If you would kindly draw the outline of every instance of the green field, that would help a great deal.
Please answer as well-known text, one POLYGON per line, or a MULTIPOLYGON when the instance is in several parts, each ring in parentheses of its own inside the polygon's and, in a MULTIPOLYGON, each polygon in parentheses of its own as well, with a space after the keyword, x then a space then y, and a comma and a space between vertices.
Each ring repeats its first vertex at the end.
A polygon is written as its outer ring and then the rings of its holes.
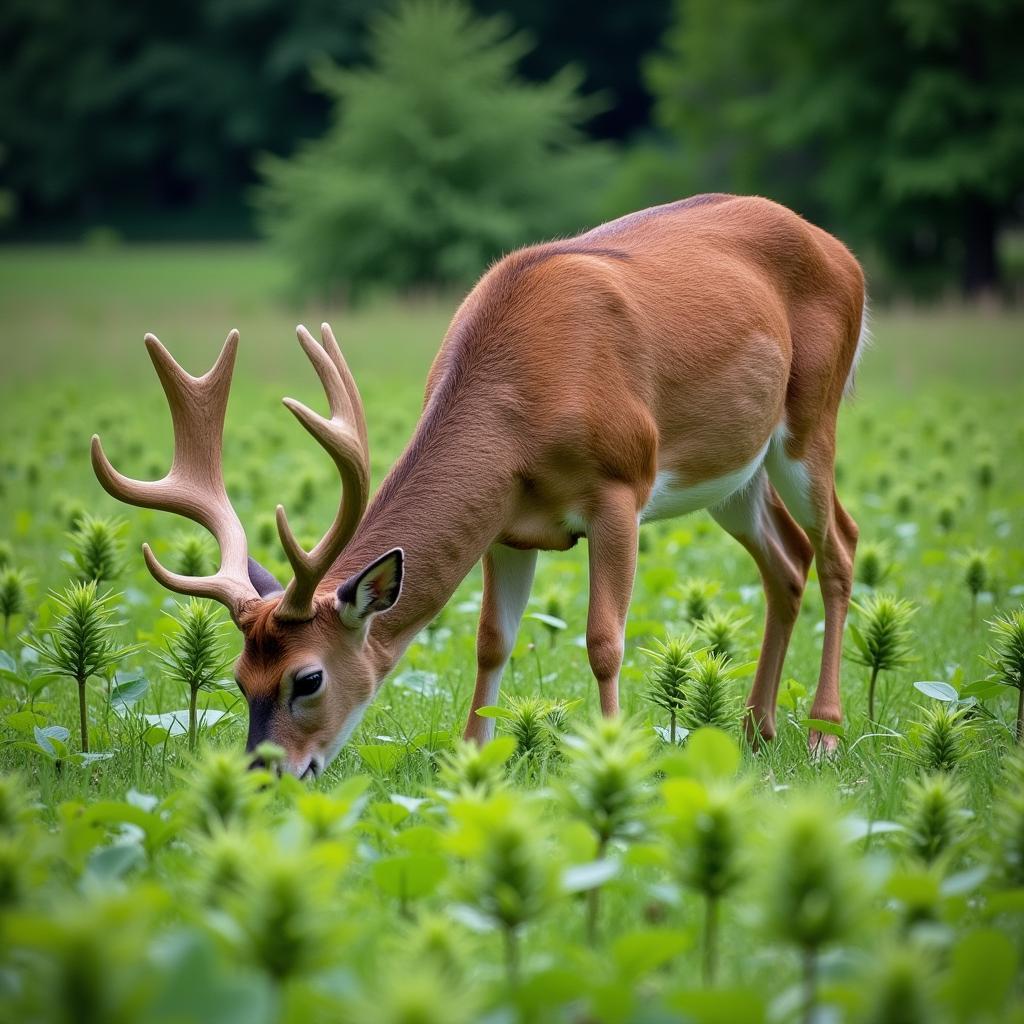
MULTIPOLYGON (((920 776, 921 722, 942 703, 913 686, 923 680, 964 688, 988 675, 989 620, 1024 604, 1024 314, 951 308, 877 310, 855 397, 844 409, 839 434, 838 491, 886 572, 876 589, 914 602, 911 662, 880 675, 878 724, 866 720, 867 669, 850 661, 844 667, 845 726, 837 759, 821 764, 807 757, 805 725, 817 672, 823 612, 813 573, 784 673, 777 742, 734 765, 740 701, 720 735, 703 733, 691 752, 664 760, 666 715, 645 699, 655 641, 688 634, 686 585, 707 580, 712 608, 737 616, 736 663, 756 659, 764 603, 753 562, 704 514, 645 528, 628 632, 621 702, 662 773, 635 782, 646 832, 610 843, 594 935, 586 933, 592 898, 574 894, 564 871, 595 861, 596 845, 564 791, 575 770, 551 739, 509 758, 507 791, 488 800, 440 796, 456 776, 436 774, 465 719, 475 673, 474 638, 481 583, 477 568, 406 656, 332 769, 311 787, 241 775, 228 757, 245 743, 245 705, 230 687, 202 693, 199 706, 227 713, 201 735, 207 752, 197 768, 184 738, 142 717, 184 709, 187 699, 155 657, 172 633, 177 601, 148 576, 138 552, 143 539, 171 566, 191 524, 117 505, 99 489, 88 461, 89 436, 98 431, 115 466, 132 476, 161 476, 171 455, 169 417, 140 339, 152 330, 193 374, 206 370, 232 326, 242 338, 224 445, 227 483, 257 558, 286 577, 272 519, 280 500, 307 545, 321 535, 337 508, 337 476, 329 460, 279 406, 283 394, 322 407, 320 387, 294 339, 294 323, 330 320, 365 397, 375 486, 413 431, 425 376, 458 298, 426 298, 349 310, 288 303, 282 269, 259 247, 0 250, 0 431, 0 543, 31 580, 26 613, 10 619, 0 703, 0 769, 12 776, 0 796, 0 1020, 754 1021, 799 1019, 809 964, 770 912, 785 870, 783 825, 796 829, 803 800, 815 801, 826 831, 841 821, 908 823, 907 782, 920 776), (70 531, 84 512, 122 519, 122 569, 113 579, 124 641, 143 645, 120 664, 121 680, 144 678, 127 709, 108 679, 87 686, 92 750, 109 756, 80 763, 77 690, 69 679, 34 687, 22 637, 54 624, 53 592, 75 578, 70 531), (722 903, 716 995, 702 987, 703 909, 677 865, 693 851, 694 806, 726 787, 742 822, 743 881, 722 903), (533 893, 511 955, 480 895, 502 876, 533 893), (971 552, 981 553, 986 570, 974 605, 964 571, 971 552)), ((1018 692, 1006 686, 966 709, 956 779, 965 787, 952 847, 928 867, 909 850, 908 830, 893 825, 836 848, 831 882, 857 917, 826 943, 817 964, 822 1020, 1024 1020, 1024 862, 1024 845, 1023 770, 1004 783, 1018 692), (904 969, 906 1016, 874 1016, 874 997, 897 983, 904 969)), ((598 706, 585 652, 586 548, 541 556, 534 593, 502 694, 572 701, 560 730, 585 729, 598 706), (554 630, 531 613, 553 613, 565 626, 554 630)), ((855 600, 871 595, 861 569, 855 600)), ((729 684, 739 699, 749 680, 729 684)))

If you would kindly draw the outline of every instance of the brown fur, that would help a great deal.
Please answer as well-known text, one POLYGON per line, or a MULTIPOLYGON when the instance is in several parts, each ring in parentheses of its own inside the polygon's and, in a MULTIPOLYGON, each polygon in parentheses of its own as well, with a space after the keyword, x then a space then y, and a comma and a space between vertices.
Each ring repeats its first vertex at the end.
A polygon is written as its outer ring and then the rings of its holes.
MULTIPOLYGON (((429 374, 423 414, 411 442, 383 483, 354 535, 320 585, 311 623, 283 623, 274 617, 275 598, 249 606, 240 623, 246 642, 236 672, 249 699, 278 701, 266 735, 287 748, 290 766, 301 773, 330 743, 352 712, 373 694, 418 630, 436 615, 474 564, 498 545, 520 549, 566 549, 587 532, 591 597, 586 640, 604 711, 615 712, 625 619, 635 569, 637 522, 659 471, 669 471, 689 487, 751 464, 781 422, 788 424, 787 452, 808 469, 812 515, 795 523, 761 469, 749 492, 764 508, 753 536, 722 521, 752 553, 764 577, 768 611, 765 645, 751 697, 753 732, 771 736, 779 673, 813 550, 826 602, 825 652, 813 716, 839 720, 839 649, 849 593, 856 528, 835 497, 832 478, 836 416, 859 338, 865 284, 858 263, 840 241, 766 199, 710 194, 642 211, 569 239, 519 250, 494 265, 460 305, 429 374), (340 624, 334 606, 336 588, 396 545, 405 549, 405 583, 398 605, 355 629, 340 624), (306 660, 322 664, 329 680, 316 714, 289 715, 282 683, 306 660)), ((475 706, 495 694, 532 573, 532 559, 484 559, 485 589, 475 706)), ((486 726, 471 712, 466 735, 486 739, 486 726)))

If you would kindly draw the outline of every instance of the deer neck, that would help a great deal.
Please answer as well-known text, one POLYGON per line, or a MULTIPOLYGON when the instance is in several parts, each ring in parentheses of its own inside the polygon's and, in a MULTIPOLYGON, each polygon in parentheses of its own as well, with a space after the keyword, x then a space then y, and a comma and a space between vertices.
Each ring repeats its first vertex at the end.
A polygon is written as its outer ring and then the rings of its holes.
POLYGON ((381 678, 388 673, 419 631, 431 622, 504 527, 512 498, 512 472, 507 434, 490 428, 484 413, 443 415, 429 405, 417 431, 370 504, 358 530, 329 576, 335 586, 390 549, 401 547, 404 553, 404 576, 401 596, 395 607, 371 621, 368 641, 381 678))

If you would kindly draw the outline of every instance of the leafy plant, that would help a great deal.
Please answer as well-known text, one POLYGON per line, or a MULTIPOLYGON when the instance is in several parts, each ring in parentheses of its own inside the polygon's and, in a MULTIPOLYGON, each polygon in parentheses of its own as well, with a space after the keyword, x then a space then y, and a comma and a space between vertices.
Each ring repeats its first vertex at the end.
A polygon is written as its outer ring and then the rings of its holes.
POLYGON ((887 545, 880 542, 868 542, 859 544, 856 557, 856 579, 865 586, 874 589, 881 585, 892 572, 891 558, 887 545))
POLYGON ((704 726, 727 728, 736 724, 740 714, 740 699, 731 689, 732 680, 746 671, 746 666, 731 665, 728 656, 707 651, 696 651, 691 656, 690 674, 686 686, 686 701, 683 707, 682 720, 686 727, 691 730, 704 726))
POLYGON ((991 553, 987 550, 972 548, 963 555, 960 559, 963 571, 963 582, 971 597, 971 614, 970 619, 972 626, 976 623, 977 615, 977 603, 979 594, 989 588, 991 553))
POLYGON ((989 623, 992 640, 985 660, 1001 684, 1016 689, 1018 693, 1015 730, 1017 742, 1024 743, 1024 607, 999 616, 989 623))
POLYGON ((878 675, 884 671, 890 671, 909 663, 913 637, 908 626, 917 609, 908 601, 883 594, 873 594, 859 602, 850 602, 861 618, 859 626, 849 625, 849 633, 854 642, 854 649, 847 654, 852 660, 870 669, 868 692, 868 718, 875 722, 875 692, 878 675))
POLYGON ((293 159, 265 158, 261 167, 264 183, 258 195, 264 229, 291 261, 301 288, 325 293, 342 288, 357 295, 380 285, 396 288, 464 282, 476 276, 491 259, 526 242, 577 229, 589 218, 594 191, 608 167, 606 150, 583 139, 578 129, 592 108, 579 97, 577 73, 566 71, 542 83, 526 83, 517 76, 514 66, 527 49, 522 36, 511 36, 505 19, 480 19, 465 4, 448 0, 407 2, 377 18, 369 42, 369 64, 358 70, 318 64, 315 83, 336 107, 332 127, 322 139, 306 144, 293 159))
MULTIPOLYGON (((606 857, 610 843, 617 841, 630 842, 642 835, 645 826, 651 763, 649 743, 637 727, 625 719, 601 717, 563 738, 568 760, 564 797, 569 813, 588 827, 596 842, 595 860, 601 861, 606 857)), ((600 887, 594 885, 588 892, 587 934, 592 944, 597 938, 600 887)))
POLYGON ((731 659, 737 656, 741 630, 749 621, 749 617, 743 616, 731 608, 722 611, 711 609, 697 624, 697 631, 713 654, 719 654, 731 659))
POLYGON ((971 724, 966 717, 967 708, 949 703, 937 702, 924 709, 924 718, 913 724, 903 740, 901 751, 918 767, 927 773, 954 772, 971 754, 969 743, 971 724))
POLYGON ((27 609, 27 594, 29 578, 25 571, 8 566, 0 570, 0 613, 3 617, 5 641, 10 639, 10 622, 13 617, 25 614, 27 609))
POLYGON ((683 884, 697 892, 704 899, 703 976, 705 985, 714 985, 717 977, 719 954, 718 932, 721 901, 739 885, 744 876, 744 819, 747 808, 742 793, 736 786, 716 785, 694 790, 692 808, 688 809, 682 829, 675 832, 671 854, 673 865, 683 884))
POLYGON ((83 581, 101 583, 115 579, 120 573, 123 563, 120 535, 124 528, 124 521, 85 514, 70 535, 73 561, 83 581))
POLYGON ((963 784, 944 774, 929 774, 908 782, 905 808, 903 818, 905 846, 911 855, 927 865, 952 852, 963 839, 966 790, 963 784))
POLYGON ((78 686, 81 748, 83 752, 89 752, 86 684, 91 677, 110 675, 124 657, 139 649, 137 645, 119 645, 115 635, 122 623, 112 621, 114 594, 98 595, 96 580, 85 583, 72 583, 59 595, 53 595, 58 614, 56 625, 25 641, 28 646, 38 652, 42 660, 55 674, 76 680, 78 686))
POLYGON ((1004 888, 1018 891, 1024 888, 1024 754, 1018 749, 1006 760, 1001 773, 1000 785, 993 800, 994 814, 994 827, 991 838, 994 849, 994 858, 997 875, 1004 888))
POLYGON ((578 702, 568 702, 532 696, 513 696, 508 698, 508 707, 488 707, 479 709, 477 713, 483 717, 498 718, 516 741, 517 756, 535 759, 545 759, 558 754, 559 742, 569 712, 578 702))
POLYGON ((696 578, 687 581, 680 586, 680 594, 685 618, 692 623, 699 623, 708 615, 711 609, 711 602, 719 589, 717 583, 701 578, 696 578))
POLYGON ((224 621, 218 609, 208 601, 192 598, 185 604, 179 606, 179 615, 175 619, 176 631, 166 639, 166 650, 157 656, 170 679, 186 687, 189 697, 189 749, 195 751, 197 739, 197 701, 200 690, 211 687, 222 675, 229 665, 227 642, 223 634, 224 621))
POLYGON ((811 1024, 816 1019, 818 999, 818 963, 821 950, 848 937, 853 929, 864 898, 864 881, 838 826, 832 805, 822 800, 806 798, 780 810, 771 834, 765 875, 764 911, 766 925, 773 936, 796 947, 801 955, 803 979, 803 1021, 811 1024))
POLYGON ((182 533, 176 539, 174 545, 175 571, 182 575, 191 576, 204 576, 210 572, 211 556, 210 544, 205 535, 194 533, 182 533))
POLYGON ((497 737, 482 747, 471 741, 458 740, 453 749, 441 754, 438 766, 438 782, 454 796, 461 798, 477 797, 485 799, 494 795, 504 788, 506 779, 505 770, 506 761, 516 752, 517 742, 513 736, 497 737))
POLYGON ((540 917, 552 904, 556 895, 556 882, 551 863, 542 846, 536 818, 521 801, 503 793, 484 801, 462 802, 454 805, 451 811, 457 827, 449 840, 453 850, 466 861, 466 869, 455 890, 473 913, 501 932, 504 944, 506 974, 510 986, 517 987, 520 976, 520 939, 523 928, 540 917))
POLYGON ((669 731, 670 743, 675 744, 677 739, 677 725, 686 700, 686 690, 692 663, 692 656, 696 649, 696 632, 691 632, 688 636, 673 638, 663 642, 656 640, 655 647, 644 651, 655 663, 654 671, 648 675, 648 687, 645 693, 645 698, 668 713, 670 722, 669 731))

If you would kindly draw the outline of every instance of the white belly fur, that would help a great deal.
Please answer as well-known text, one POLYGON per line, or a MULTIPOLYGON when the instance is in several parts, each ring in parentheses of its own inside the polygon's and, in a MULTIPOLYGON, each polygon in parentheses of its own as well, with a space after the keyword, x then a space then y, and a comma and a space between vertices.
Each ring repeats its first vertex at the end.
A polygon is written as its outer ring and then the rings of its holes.
POLYGON ((727 474, 689 485, 683 484, 675 473, 668 471, 658 472, 648 503, 641 512, 640 521, 647 522, 676 517, 717 505, 746 486, 752 479, 763 463, 770 444, 770 439, 753 460, 738 469, 727 474))

